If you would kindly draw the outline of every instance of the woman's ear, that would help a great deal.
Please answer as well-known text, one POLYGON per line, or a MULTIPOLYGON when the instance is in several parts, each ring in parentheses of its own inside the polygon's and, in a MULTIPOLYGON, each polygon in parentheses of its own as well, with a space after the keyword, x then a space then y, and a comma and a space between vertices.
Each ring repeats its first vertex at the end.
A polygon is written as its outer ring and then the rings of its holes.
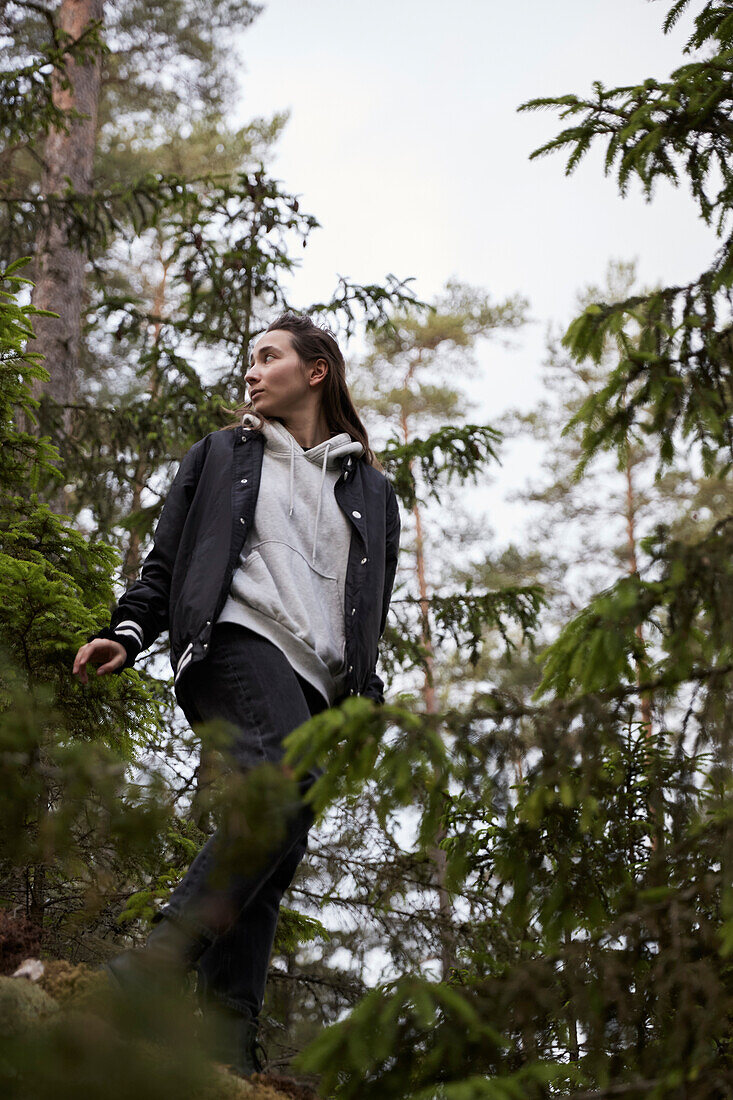
POLYGON ((313 363, 309 365, 310 376, 309 385, 318 385, 324 380, 328 373, 328 364, 325 358, 319 358, 313 363))

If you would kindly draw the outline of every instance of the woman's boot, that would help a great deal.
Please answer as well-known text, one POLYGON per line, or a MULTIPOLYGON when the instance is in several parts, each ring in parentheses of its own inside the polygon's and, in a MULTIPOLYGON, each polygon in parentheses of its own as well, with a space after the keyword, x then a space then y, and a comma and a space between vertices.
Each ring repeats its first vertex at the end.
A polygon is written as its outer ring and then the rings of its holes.
POLYGON ((129 949, 106 961, 102 968, 122 990, 133 995, 155 993, 162 995, 185 992, 187 985, 186 975, 211 943, 213 938, 208 934, 195 934, 174 918, 167 916, 159 917, 148 936, 145 946, 129 949))
POLYGON ((257 1038, 258 1026, 257 1020, 248 1012, 232 1008, 214 1000, 207 999, 203 1012, 207 1041, 207 1052, 212 1059, 227 1066, 230 1071, 244 1078, 263 1071, 263 1066, 258 1051, 265 1053, 257 1038))

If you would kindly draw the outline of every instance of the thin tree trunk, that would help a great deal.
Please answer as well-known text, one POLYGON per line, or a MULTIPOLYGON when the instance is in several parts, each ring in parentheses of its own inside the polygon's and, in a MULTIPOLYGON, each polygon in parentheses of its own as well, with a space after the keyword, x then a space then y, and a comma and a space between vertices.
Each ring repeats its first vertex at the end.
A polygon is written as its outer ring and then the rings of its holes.
POLYGON ((434 683, 434 654, 429 623, 429 603, 425 571, 424 539, 421 512, 419 506, 416 501, 412 509, 415 522, 416 538, 416 563, 422 622, 421 631, 422 641, 426 651, 426 667, 423 688, 422 690, 426 712, 433 714, 437 711, 434 683))
POLYGON ((29 920, 42 931, 43 927, 45 908, 45 892, 46 868, 44 864, 31 865, 26 869, 27 899, 26 912, 29 920))
MULTIPOLYGON (((190 816, 198 828, 206 833, 210 831, 212 822, 211 811, 207 808, 205 795, 216 775, 215 752, 202 743, 200 749, 200 758, 195 774, 195 789, 192 796, 190 816)), ((162 241, 158 239, 159 252, 158 259, 162 267, 162 276, 155 288, 152 306, 152 314, 159 319, 152 323, 152 342, 155 347, 159 341, 165 307, 165 300, 169 263, 164 260, 162 253, 162 241)), ((125 552, 122 570, 123 576, 129 587, 138 578, 142 562, 140 534, 138 528, 132 528, 125 552)), ((131 506, 131 513, 136 513, 142 505, 142 495, 151 472, 145 454, 139 453, 135 468, 131 506)), ((151 401, 155 401, 159 392, 158 380, 153 373, 149 376, 148 389, 151 401)))
MULTIPOLYGON (((426 669, 422 690, 425 712, 434 715, 437 710, 434 682, 434 653, 429 622, 429 603, 425 567, 424 541, 422 519, 419 506, 416 501, 412 508, 416 530, 416 565, 422 622, 421 639, 426 652, 426 669)), ((441 979, 446 982, 455 963, 455 944, 452 929, 452 901, 446 885, 446 874, 447 860, 445 851, 439 845, 446 834, 442 827, 436 832, 435 843, 429 850, 429 854, 435 865, 437 890, 441 929, 440 937, 441 949, 441 979)), ((403 408, 402 413, 402 427, 404 443, 409 442, 409 428, 407 416, 403 408)), ((410 365, 405 383, 406 388, 415 365, 410 365)))
MULTIPOLYGON (((418 582, 422 615, 422 642, 426 650, 426 671, 422 691, 425 711, 429 714, 436 714, 437 708, 434 680, 434 653, 428 618, 428 596, 425 569, 424 545, 421 514, 417 503, 412 507, 416 525, 416 558, 418 582)), ((430 855, 435 864, 439 910, 441 921, 441 980, 446 981, 455 962, 454 941, 451 929, 452 913, 452 904, 449 892, 446 886, 446 872, 447 860, 445 851, 439 846, 445 835, 445 831, 441 826, 436 833, 434 846, 430 850, 430 855)))
MULTIPOLYGON (((59 313, 59 318, 34 317, 36 339, 33 350, 42 352, 45 357, 43 364, 50 374, 48 383, 35 380, 32 393, 37 399, 42 392, 62 406, 73 405, 77 401, 84 285, 85 256, 70 241, 68 220, 62 212, 56 212, 44 222, 36 239, 34 305, 59 313)), ((66 111, 74 109, 84 116, 69 121, 68 130, 51 129, 46 138, 41 188, 44 195, 61 194, 69 187, 78 195, 91 192, 97 129, 101 63, 99 50, 95 50, 92 57, 80 63, 69 57, 66 72, 71 86, 62 87, 61 73, 55 72, 52 79, 52 94, 55 105, 66 111)), ((90 21, 103 20, 104 0, 62 0, 55 14, 57 27, 76 40, 83 34, 90 21)), ((64 407, 51 434, 56 442, 72 434, 72 409, 64 407)))
MULTIPOLYGON (((630 574, 638 574, 638 560, 636 550, 637 541, 636 532, 636 505, 633 480, 630 449, 626 464, 626 510, 627 532, 628 564, 630 574)), ((661 786, 655 784, 650 807, 650 814, 655 826, 655 832, 652 838, 652 848, 659 853, 663 844, 663 835, 664 817, 661 786)), ((653 701, 651 692, 646 692, 641 695, 640 704, 642 724, 645 737, 650 740, 652 733, 653 701)), ((637 684, 647 677, 643 661, 636 661, 636 674, 637 684)), ((643 626, 639 623, 635 632, 640 642, 644 642, 643 626)))
MULTIPOLYGON (((568 1009, 568 1055, 571 1062, 577 1062, 580 1055, 580 1049, 578 1027, 578 1023, 573 1004, 573 987, 569 986, 566 993, 568 1009)), ((572 941, 572 934, 566 930, 563 937, 566 948, 570 948, 572 941)))
MULTIPOLYGON (((637 541, 636 532, 636 506, 630 457, 626 464, 626 517, 628 560, 628 567, 630 575, 638 573, 638 562, 636 550, 637 541)), ((648 693, 643 693, 641 700, 641 706, 642 722, 647 736, 651 736, 652 730, 652 696, 648 693)), ((637 662, 637 683, 641 682, 644 671, 640 662, 637 662)), ((640 642, 644 642, 643 627, 639 624, 636 629, 636 634, 640 642)))
MULTIPOLYGON (((26 916, 38 929, 42 938, 46 903, 46 889, 47 867, 42 858, 37 863, 27 865, 25 869, 26 895, 26 916)), ((50 809, 51 795, 46 782, 43 782, 36 803, 35 820, 30 824, 36 840, 40 834, 50 809)), ((44 752, 40 744, 34 748, 32 756, 32 767, 40 768, 44 752)))
MULTIPOLYGON (((133 528, 130 534, 123 563, 122 572, 126 581, 131 585, 138 577, 141 565, 141 540, 138 528, 133 528)), ((143 454, 139 454, 133 479, 133 493, 130 511, 134 514, 141 508, 142 496, 150 471, 148 462, 143 454)), ((163 269, 162 277, 156 287, 153 303, 153 315, 162 319, 165 304, 165 295, 169 263, 164 262, 162 255, 162 245, 159 240, 160 253, 158 257, 163 269)), ((152 402, 158 397, 158 380, 152 373, 149 378, 148 391, 152 402)), ((153 322, 153 347, 158 344, 162 323, 161 319, 153 322)))

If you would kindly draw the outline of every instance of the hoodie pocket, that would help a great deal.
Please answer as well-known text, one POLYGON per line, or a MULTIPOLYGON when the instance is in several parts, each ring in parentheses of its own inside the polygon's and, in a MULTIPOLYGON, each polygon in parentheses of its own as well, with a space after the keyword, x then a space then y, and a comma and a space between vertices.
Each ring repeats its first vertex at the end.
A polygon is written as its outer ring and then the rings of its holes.
POLYGON ((268 540, 251 549, 233 579, 233 594, 259 612, 275 620, 316 653, 333 672, 342 666, 345 643, 343 595, 336 577, 310 562, 305 556, 285 542, 268 540))

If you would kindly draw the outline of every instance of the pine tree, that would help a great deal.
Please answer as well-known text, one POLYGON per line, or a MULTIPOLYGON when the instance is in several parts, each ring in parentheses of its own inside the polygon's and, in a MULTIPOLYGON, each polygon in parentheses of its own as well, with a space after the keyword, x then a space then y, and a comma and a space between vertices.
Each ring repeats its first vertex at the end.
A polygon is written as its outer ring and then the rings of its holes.
MULTIPOLYGON (((51 372, 39 414, 39 431, 48 430, 67 464, 73 441, 78 441, 84 370, 99 393, 100 366, 98 353, 90 362, 83 339, 93 286, 104 299, 110 291, 110 265, 103 263, 103 284, 98 266, 123 238, 165 210, 172 181, 193 177, 191 158, 182 156, 180 130, 186 131, 198 103, 195 135, 199 148, 216 113, 219 133, 209 140, 211 154, 205 171, 232 165, 231 159, 213 151, 223 139, 234 154, 277 132, 279 121, 232 133, 221 124, 222 98, 233 89, 231 32, 250 23, 257 9, 247 2, 236 7, 212 0, 208 18, 201 21, 189 0, 154 8, 128 0, 124 4, 63 0, 54 7, 12 2, 3 8, 3 28, 9 40, 3 51, 7 62, 17 67, 7 88, 6 114, 11 138, 3 156, 1 190, 9 215, 3 225, 7 255, 32 252, 35 302, 61 312, 57 318, 40 315, 36 340, 51 372), (155 120, 148 105, 153 94, 157 99, 155 120), (18 98, 28 109, 17 115, 18 98), (92 260, 92 282, 86 272, 92 260)), ((62 489, 54 506, 69 510, 69 494, 62 489)), ((131 293, 117 284, 116 295, 131 293)))
POLYGON ((4 906, 19 906, 45 935, 44 946, 66 951, 84 927, 77 914, 87 910, 86 923, 103 907, 114 864, 131 868, 154 852, 171 823, 170 807, 159 799, 163 780, 150 773, 148 795, 138 796, 124 777, 124 766, 160 725, 160 715, 149 694, 136 680, 121 681, 105 691, 98 684, 82 695, 71 688, 68 666, 81 641, 110 599, 113 553, 107 545, 89 540, 39 499, 36 485, 47 477, 62 478, 57 453, 50 443, 18 427, 17 412, 37 403, 31 395, 34 380, 47 374, 38 354, 27 350, 38 308, 17 304, 27 282, 18 272, 22 265, 18 261, 1 272, 0 315, 0 418, 3 440, 0 451, 1 613, 0 727, 7 784, 0 827, 2 834, 1 887, 4 906))

